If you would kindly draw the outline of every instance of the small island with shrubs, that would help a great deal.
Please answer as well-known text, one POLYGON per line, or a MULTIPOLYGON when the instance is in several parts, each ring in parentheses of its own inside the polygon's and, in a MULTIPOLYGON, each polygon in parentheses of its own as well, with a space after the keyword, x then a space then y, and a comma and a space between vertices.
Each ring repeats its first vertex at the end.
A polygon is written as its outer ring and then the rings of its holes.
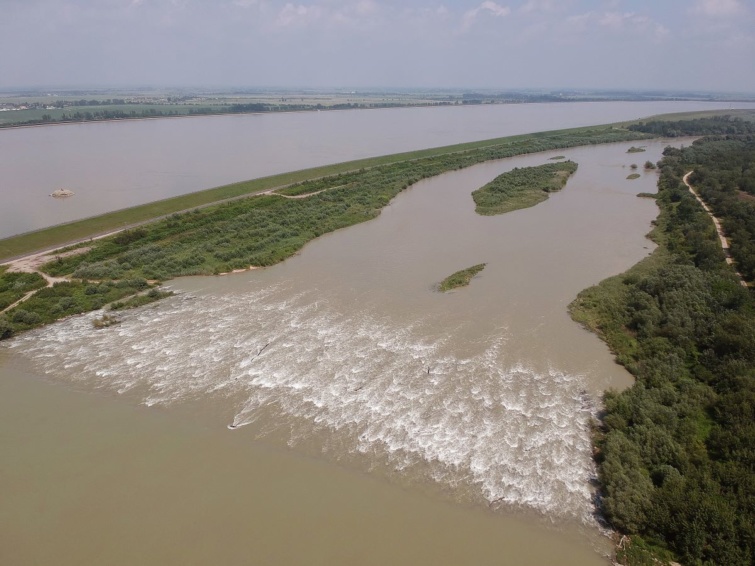
POLYGON ((461 287, 468 286, 472 278, 482 271, 485 267, 487 263, 482 263, 462 270, 458 271, 447 277, 437 286, 437 290, 441 292, 446 292, 461 287))
POLYGON ((569 160, 562 162, 552 163, 534 167, 518 168, 498 176, 494 180, 471 194, 476 204, 476 213, 483 215, 495 215, 533 206, 548 199, 550 193, 562 189, 571 175, 577 170, 577 163, 569 160))
POLYGON ((640 147, 631 146, 627 151, 627 153, 637 153, 644 152, 646 151, 644 147, 640 146, 640 147))

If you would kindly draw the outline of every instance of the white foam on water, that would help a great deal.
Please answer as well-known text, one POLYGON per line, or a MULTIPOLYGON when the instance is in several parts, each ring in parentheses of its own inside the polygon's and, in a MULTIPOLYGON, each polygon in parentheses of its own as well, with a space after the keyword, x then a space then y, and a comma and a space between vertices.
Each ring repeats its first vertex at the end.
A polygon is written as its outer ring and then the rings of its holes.
POLYGON ((163 301, 156 306, 124 312, 121 324, 104 329, 93 328, 94 314, 73 317, 11 340, 8 346, 34 359, 45 372, 57 378, 108 388, 118 392, 140 392, 146 405, 164 404, 211 395, 225 396, 237 412, 228 428, 237 428, 279 414, 282 427, 287 416, 305 420, 313 431, 345 432, 349 452, 384 455, 397 471, 418 464, 428 465, 434 479, 449 485, 474 485, 489 502, 535 510, 551 517, 591 521, 593 509, 589 480, 594 477, 588 426, 593 410, 584 392, 583 378, 553 370, 538 373, 525 362, 506 363, 506 332, 490 336, 470 354, 459 354, 453 329, 439 335, 429 319, 400 325, 389 317, 368 310, 340 313, 313 292, 293 295, 283 286, 237 295, 208 296, 196 301, 184 295, 163 301))

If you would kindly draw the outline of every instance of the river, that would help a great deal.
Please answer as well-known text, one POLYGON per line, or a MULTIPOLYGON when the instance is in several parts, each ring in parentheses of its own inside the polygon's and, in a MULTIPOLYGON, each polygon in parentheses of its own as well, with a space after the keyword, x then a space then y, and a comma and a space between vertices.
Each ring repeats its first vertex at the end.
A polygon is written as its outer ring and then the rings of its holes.
POLYGON ((637 181, 626 180, 632 163, 658 160, 666 141, 648 142, 645 154, 627 154, 628 143, 558 151, 580 165, 565 189, 533 208, 494 217, 476 216, 470 193, 505 170, 547 162, 554 153, 524 156, 480 165, 419 182, 393 200, 378 219, 321 237, 294 257, 274 267, 225 277, 187 278, 170 282, 179 295, 151 306, 124 313, 121 325, 95 331, 91 315, 73 317, 6 342, 0 348, 0 445, 5 496, 0 512, 0 557, 10 564, 107 562, 113 564, 243 563, 266 564, 604 564, 609 547, 594 517, 589 422, 606 387, 625 387, 632 381, 599 340, 570 321, 565 308, 581 289, 626 269, 654 248, 644 236, 657 212, 654 201, 635 197, 638 192, 653 192, 657 174, 645 171, 637 181), (467 288, 440 295, 432 287, 451 272, 482 262, 489 265, 467 288))
MULTIPOLYGON (((662 113, 725 108, 726 103, 680 102, 593 102, 363 110, 185 118, 76 124, 0 131, 0 238, 185 193, 272 174, 367 157, 539 131, 632 120, 662 113), (48 196, 59 187, 75 191, 75 196, 57 200, 48 196)), ((739 107, 755 108, 755 104, 743 104, 739 107)))

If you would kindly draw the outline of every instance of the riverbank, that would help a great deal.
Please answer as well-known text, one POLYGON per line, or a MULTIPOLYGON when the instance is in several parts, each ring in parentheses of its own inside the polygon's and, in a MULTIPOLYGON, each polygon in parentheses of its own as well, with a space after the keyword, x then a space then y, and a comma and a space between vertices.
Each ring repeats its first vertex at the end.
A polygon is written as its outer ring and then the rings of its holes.
MULTIPOLYGON (((582 128, 524 135, 394 155, 291 173, 209 190, 5 240, 0 243, 0 253, 8 254, 46 244, 57 243, 107 227, 116 228, 115 234, 77 244, 88 248, 84 253, 55 254, 54 261, 38 268, 48 275, 76 280, 117 281, 131 280, 162 281, 180 276, 218 274, 278 263, 300 250, 306 243, 323 234, 374 218, 399 193, 419 180, 487 161, 524 154, 578 146, 649 138, 645 135, 608 126, 597 128, 582 128), (283 180, 301 183, 291 191, 306 198, 293 199, 273 193, 283 180), (189 202, 195 205, 188 211, 165 215, 171 207, 186 209, 189 202), (162 212, 163 219, 148 224, 148 217, 162 212), (222 203, 208 202, 220 196, 226 197, 222 203), (123 229, 118 223, 127 223, 131 228, 123 229)), ((49 322, 50 311, 42 302, 37 322, 49 322)), ((13 334, 15 315, 12 308, 5 314, 13 334)), ((25 323, 15 330, 27 330, 30 326, 25 323)))
POLYGON ((634 138, 625 130, 609 126, 585 127, 497 138, 358 160, 295 171, 217 187, 108 213, 0 240, 0 261, 30 253, 70 244, 90 237, 128 228, 164 217, 168 215, 251 195, 325 177, 433 157, 497 148, 502 151, 491 153, 490 159, 560 147, 570 147, 584 143, 598 143, 602 134, 607 133, 606 141, 622 141, 626 139, 643 139, 648 137, 641 134, 634 138), (548 138, 553 147, 543 145, 543 138, 548 138))
MULTIPOLYGON (((707 164, 700 179, 711 178, 719 167, 726 174, 743 170, 738 159, 733 166, 726 155, 750 143, 746 132, 740 139, 735 135, 698 140, 691 148, 667 151, 661 164, 657 200, 661 211, 650 237, 660 246, 652 255, 629 270, 581 293, 569 307, 572 317, 603 338, 617 358, 638 380, 634 386, 620 393, 610 392, 605 395, 605 414, 595 430, 596 458, 599 467, 603 510, 613 526, 627 537, 616 555, 622 564, 667 563, 674 558, 684 563, 751 564, 753 549, 752 429, 755 319, 753 297, 725 256, 728 242, 687 184, 688 170, 702 160, 707 164)), ((691 136, 751 125, 710 121, 679 122, 669 126, 691 136)))
POLYGON ((437 102, 422 104, 393 104, 366 106, 357 105, 353 106, 344 105, 335 107, 328 107, 318 108, 314 106, 306 108, 279 109, 271 110, 229 111, 191 112, 172 114, 143 115, 103 118, 76 119, 56 120, 45 121, 33 119, 23 122, 0 123, 0 130, 7 130, 56 126, 66 126, 82 124, 144 121, 169 119, 256 115, 309 113, 316 112, 329 112, 353 110, 372 110, 410 108, 420 108, 444 106, 450 106, 454 104, 437 102))

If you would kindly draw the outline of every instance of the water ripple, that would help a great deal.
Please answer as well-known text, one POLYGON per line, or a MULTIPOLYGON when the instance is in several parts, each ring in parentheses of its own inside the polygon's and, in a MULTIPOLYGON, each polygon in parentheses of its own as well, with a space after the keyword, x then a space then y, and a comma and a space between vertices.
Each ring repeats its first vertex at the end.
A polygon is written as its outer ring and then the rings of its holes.
POLYGON ((276 415, 305 419, 314 430, 349 431, 347 451, 369 455, 380 452, 399 470, 417 464, 431 464, 433 478, 448 485, 473 484, 489 502, 533 509, 549 516, 590 520, 592 509, 589 481, 593 474, 588 427, 592 412, 581 377, 555 371, 536 372, 525 363, 505 363, 506 333, 491 336, 472 356, 457 353, 453 331, 439 337, 428 320, 399 325, 389 317, 367 310, 340 314, 314 292, 291 295, 283 285, 259 291, 196 300, 181 295, 154 306, 124 313, 121 324, 102 330, 93 329, 93 314, 74 317, 10 341, 10 347, 34 359, 46 373, 58 378, 123 392, 138 391, 147 405, 166 404, 213 394, 223 396, 236 408, 232 425, 238 427, 276 415))

